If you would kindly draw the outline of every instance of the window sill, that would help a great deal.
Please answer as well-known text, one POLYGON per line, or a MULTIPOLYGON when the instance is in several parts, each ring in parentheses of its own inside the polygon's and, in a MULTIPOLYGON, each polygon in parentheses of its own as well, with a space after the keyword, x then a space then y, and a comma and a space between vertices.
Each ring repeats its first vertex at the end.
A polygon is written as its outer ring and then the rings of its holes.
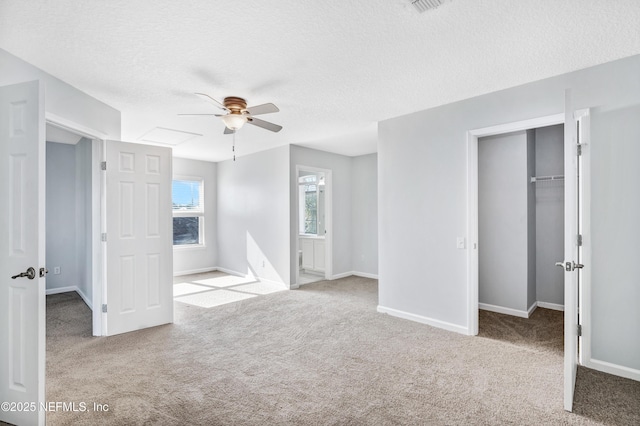
POLYGON ((187 244, 183 245, 173 245, 173 249, 177 251, 181 251, 200 250, 204 250, 206 249, 206 245, 202 244, 187 244))

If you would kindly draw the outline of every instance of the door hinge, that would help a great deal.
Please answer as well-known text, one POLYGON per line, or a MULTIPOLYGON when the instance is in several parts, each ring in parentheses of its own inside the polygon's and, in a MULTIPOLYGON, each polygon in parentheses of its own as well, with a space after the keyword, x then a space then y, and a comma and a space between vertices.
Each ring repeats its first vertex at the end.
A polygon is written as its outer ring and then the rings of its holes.
POLYGON ((583 152, 583 145, 581 144, 577 144, 577 156, 581 156, 583 152))
POLYGON ((582 246, 583 244, 583 236, 580 234, 577 235, 577 241, 576 239, 577 245, 578 246, 582 246))
POLYGON ((582 327, 579 323, 577 326, 577 333, 578 337, 581 337, 582 335, 582 327))
POLYGON ((107 233, 102 233, 101 236, 101 240, 102 242, 106 242, 107 240, 107 233))
POLYGON ((106 161, 102 161, 100 164, 101 170, 106 171, 107 169, 107 163, 106 161))
POLYGON ((107 304, 102 304, 102 311, 103 313, 107 313, 107 304))

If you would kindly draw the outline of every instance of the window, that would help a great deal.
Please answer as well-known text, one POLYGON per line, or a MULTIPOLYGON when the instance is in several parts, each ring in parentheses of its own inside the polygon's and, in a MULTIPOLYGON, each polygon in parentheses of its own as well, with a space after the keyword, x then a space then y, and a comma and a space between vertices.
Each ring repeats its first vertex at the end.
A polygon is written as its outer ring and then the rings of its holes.
POLYGON ((190 178, 188 179, 174 179, 172 185, 173 221, 173 246, 185 246, 204 245, 204 205, 203 180, 196 178, 190 178))
POLYGON ((324 219, 323 203, 324 199, 324 177, 321 172, 319 175, 313 174, 299 177, 299 216, 300 220, 299 229, 299 234, 324 235, 323 223, 324 219))

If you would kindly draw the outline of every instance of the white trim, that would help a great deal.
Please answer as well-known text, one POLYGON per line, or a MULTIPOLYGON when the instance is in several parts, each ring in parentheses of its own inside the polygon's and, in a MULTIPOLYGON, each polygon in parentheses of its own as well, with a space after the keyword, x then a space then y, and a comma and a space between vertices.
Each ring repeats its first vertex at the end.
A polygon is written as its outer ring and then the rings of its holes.
POLYGON ((333 275, 328 279, 330 280, 335 280, 345 278, 354 275, 353 271, 349 271, 347 272, 341 273, 333 275))
POLYGON ((108 135, 99 131, 87 127, 49 112, 45 112, 45 119, 46 123, 58 128, 69 131, 89 139, 94 139, 107 140, 108 135))
POLYGON ((282 287, 286 288, 291 289, 291 286, 281 281, 275 281, 271 280, 251 274, 246 274, 236 271, 220 267, 216 267, 215 270, 243 278, 252 278, 260 282, 278 285, 284 286, 282 287))
POLYGON ((227 274, 236 276, 240 277, 245 278, 247 274, 243 274, 243 273, 225 268, 221 267, 216 267, 215 269, 221 272, 227 273, 227 274))
POLYGON ((77 292, 79 287, 75 286, 65 286, 67 287, 62 287, 50 288, 46 289, 45 294, 48 295, 58 294, 63 293, 75 291, 77 292))
POLYGON ((590 359, 589 361, 584 363, 584 366, 595 370, 610 374, 638 381, 640 381, 640 370, 622 366, 607 362, 594 359, 590 359))
POLYGON ((176 272, 174 271, 173 275, 174 277, 201 273, 212 272, 220 270, 216 267, 210 267, 208 268, 203 268, 191 270, 182 271, 176 272))
POLYGON ((363 272, 354 271, 351 273, 355 276, 366 278, 375 279, 377 280, 378 278, 378 274, 375 274, 363 272))
POLYGON ((93 307, 91 302, 90 300, 79 287, 76 290, 77 294, 81 297, 86 305, 93 311, 93 307))
POLYGON ((67 287, 62 287, 46 289, 45 294, 50 295, 58 294, 70 292, 76 292, 90 309, 93 311, 92 304, 87 296, 76 286, 65 286, 67 287))
POLYGON ((523 130, 543 127, 565 123, 565 113, 560 113, 552 115, 476 129, 467 131, 467 230, 468 237, 467 258, 467 324, 470 335, 478 335, 478 288, 479 284, 478 269, 479 264, 477 247, 478 243, 478 138, 483 137, 523 130))
POLYGON ((478 308, 483 310, 514 316, 524 318, 529 318, 531 314, 536 307, 536 302, 530 307, 528 311, 514 309, 500 306, 482 303, 478 303, 478 308))
POLYGON ((560 311, 564 311, 564 305, 552 303, 538 301, 537 304, 538 307, 548 309, 560 311))
POLYGON ((377 308, 377 312, 387 314, 396 317, 416 322, 442 329, 462 334, 468 335, 468 329, 462 326, 431 318, 425 317, 423 316, 378 305, 377 308))

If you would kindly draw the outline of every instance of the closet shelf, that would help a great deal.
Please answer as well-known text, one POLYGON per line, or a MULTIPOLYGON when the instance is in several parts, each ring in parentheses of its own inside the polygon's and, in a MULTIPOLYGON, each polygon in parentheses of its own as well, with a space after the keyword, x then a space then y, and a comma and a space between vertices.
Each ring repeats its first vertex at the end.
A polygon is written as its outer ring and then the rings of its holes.
POLYGON ((564 176, 562 175, 554 175, 552 176, 539 176, 531 177, 531 183, 541 182, 556 181, 564 181, 564 176))

